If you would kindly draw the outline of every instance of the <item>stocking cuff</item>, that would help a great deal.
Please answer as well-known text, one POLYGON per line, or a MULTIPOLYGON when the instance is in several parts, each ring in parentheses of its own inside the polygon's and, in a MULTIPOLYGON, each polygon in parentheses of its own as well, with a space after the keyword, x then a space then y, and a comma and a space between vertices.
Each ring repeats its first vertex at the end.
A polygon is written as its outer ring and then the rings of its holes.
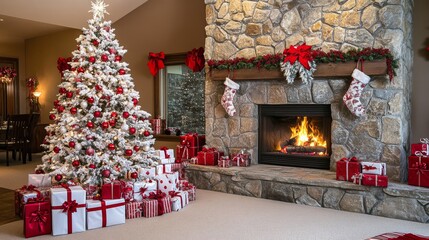
POLYGON ((363 72, 358 69, 354 69, 353 74, 352 72, 352 77, 357 80, 363 83, 363 84, 367 84, 370 80, 370 77, 363 72))
POLYGON ((230 78, 227 77, 224 83, 227 87, 229 87, 233 89, 237 89, 235 90, 239 89, 239 84, 238 84, 230 79, 230 78))

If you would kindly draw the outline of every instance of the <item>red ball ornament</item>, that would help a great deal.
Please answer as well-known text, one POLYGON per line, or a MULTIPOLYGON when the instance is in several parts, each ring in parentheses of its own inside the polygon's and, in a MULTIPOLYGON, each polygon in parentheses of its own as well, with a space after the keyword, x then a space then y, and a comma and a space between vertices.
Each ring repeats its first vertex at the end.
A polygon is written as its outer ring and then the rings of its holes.
POLYGON ((44 170, 40 169, 39 169, 35 171, 35 174, 44 174, 45 173, 44 170))
POLYGON ((59 100, 55 100, 54 103, 55 108, 56 107, 59 106, 59 100))
POLYGON ((109 48, 108 50, 110 54, 116 54, 116 49, 112 48, 109 48))
POLYGON ((130 127, 132 128, 129 128, 129 133, 131 134, 135 134, 136 133, 136 129, 134 127, 130 127))
POLYGON ((99 117, 101 116, 101 112, 99 111, 95 111, 94 113, 94 117, 98 118, 99 117))
POLYGON ((119 62, 120 61, 122 60, 122 57, 118 55, 116 56, 115 57, 115 61, 119 62))
POLYGON ((127 72, 123 69, 121 69, 117 72, 121 75, 123 75, 127 72))
POLYGON ((109 120, 109 123, 111 127, 115 126, 116 124, 116 120, 112 119, 113 120, 109 120))
POLYGON ((58 147, 54 147, 53 151, 56 153, 59 153, 60 152, 60 148, 58 147))
POLYGON ((126 119, 130 116, 129 112, 123 112, 122 116, 126 119))
POLYGON ((93 97, 89 97, 88 96, 87 101, 89 104, 93 104, 94 102, 94 98, 93 97))
MULTIPOLYGON (((68 91, 64 88, 59 88, 59 93, 62 94, 66 93, 68 91)), ((57 101, 58 101, 58 100, 57 99, 57 101)))
POLYGON ((97 84, 96 86, 95 84, 95 88, 97 91, 101 91, 102 89, 102 87, 101 86, 97 84))
POLYGON ((112 151, 115 150, 115 145, 113 143, 109 143, 111 144, 108 144, 108 149, 112 151))
POLYGON ((139 102, 139 100, 134 98, 132 100, 135 107, 139 102))
POLYGON ((70 109, 70 113, 72 114, 76 114, 77 113, 77 109, 78 108, 74 107, 70 109))
POLYGON ((132 179, 136 179, 138 177, 138 173, 136 172, 132 172, 130 175, 130 176, 132 179))
POLYGON ((57 182, 61 181, 63 178, 64 177, 60 174, 58 174, 54 177, 57 182))
POLYGON ((126 157, 127 156, 131 156, 133 152, 131 149, 126 149, 125 152, 126 157))
POLYGON ((91 122, 88 122, 87 125, 88 128, 93 128, 94 126, 95 125, 91 122))
POLYGON ((116 118, 117 117, 117 113, 116 112, 112 112, 111 115, 112 118, 116 118))
POLYGON ((57 109, 59 113, 62 113, 65 109, 65 107, 63 106, 58 106, 57 109))
POLYGON ((109 177, 111 173, 110 170, 106 169, 104 170, 103 170, 101 174, 102 174, 103 177, 108 178, 109 177))
POLYGON ((109 123, 107 122, 103 122, 101 125, 103 129, 107 129, 109 127, 109 123))
POLYGON ((98 40, 92 40, 92 44, 97 47, 98 47, 99 43, 98 40))
POLYGON ((81 164, 80 163, 79 160, 75 160, 72 162, 72 166, 77 167, 81 164))
POLYGON ((122 94, 123 92, 123 88, 121 87, 117 87, 116 92, 116 94, 122 94))
POLYGON ((140 147, 138 146, 134 146, 133 148, 135 152, 138 152, 140 149, 140 147))
POLYGON ((137 120, 138 116, 134 114, 132 115, 135 120, 137 120))
POLYGON ((94 151, 95 152, 93 148, 88 148, 87 150, 86 148, 86 153, 89 157, 90 156, 94 155, 94 151))
POLYGON ((101 56, 101 60, 104 62, 107 62, 108 60, 108 56, 104 54, 101 56))
POLYGON ((143 132, 143 135, 146 137, 150 136, 150 132, 146 130, 146 131, 143 132))
POLYGON ((67 92, 66 95, 67 98, 72 98, 73 96, 73 92, 67 92))
POLYGON ((88 57, 90 58, 88 59, 90 63, 94 63, 96 60, 97 59, 93 56, 90 56, 92 57, 88 57))
POLYGON ((97 168, 96 167, 95 164, 91 163, 92 164, 89 164, 88 168, 93 169, 97 168))
POLYGON ((73 141, 69 142, 69 146, 70 148, 74 148, 76 144, 74 143, 76 142, 73 141))
POLYGON ((76 81, 74 82, 81 82, 81 79, 76 77, 74 80, 76 81))
POLYGON ((78 67, 77 70, 77 72, 81 73, 85 72, 85 69, 82 67, 78 67))

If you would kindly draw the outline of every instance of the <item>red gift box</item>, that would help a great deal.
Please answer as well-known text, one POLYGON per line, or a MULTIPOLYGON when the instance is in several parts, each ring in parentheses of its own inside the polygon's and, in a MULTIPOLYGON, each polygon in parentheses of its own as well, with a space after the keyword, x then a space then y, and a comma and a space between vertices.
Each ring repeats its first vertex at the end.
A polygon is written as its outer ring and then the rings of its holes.
POLYGON ((192 185, 194 184, 189 183, 185 183, 181 188, 180 186, 180 190, 183 191, 187 191, 188 193, 189 202, 190 201, 195 201, 196 199, 196 186, 192 185))
POLYGON ((143 216, 147 218, 163 215, 163 214, 172 212, 171 211, 171 197, 165 193, 159 191, 156 193, 151 193, 148 197, 147 199, 144 199, 142 204, 143 208, 143 216))
POLYGON ((347 158, 343 158, 336 162, 336 179, 342 181, 348 181, 352 182, 353 181, 352 177, 353 175, 361 173, 361 166, 359 161, 354 157, 353 157, 349 159, 347 158))
POLYGON ((52 231, 51 204, 47 201, 43 201, 45 202, 29 203, 24 206, 24 236, 27 238, 42 235, 50 234, 52 231))
POLYGON ((24 186, 18 189, 16 189, 15 194, 15 214, 20 217, 22 218, 23 216, 23 209, 25 204, 31 202, 41 202, 45 200, 50 198, 50 194, 49 187, 47 188, 37 188, 33 185, 24 185, 24 186))
POLYGON ((429 156, 409 156, 408 161, 409 159, 408 166, 408 184, 411 185, 425 187, 429 187, 429 156))
POLYGON ((150 119, 149 122, 151 123, 151 127, 154 135, 156 135, 161 134, 163 130, 165 127, 165 119, 156 118, 154 119, 150 119))
POLYGON ((418 153, 420 153, 424 155, 428 155, 429 145, 429 139, 427 138, 421 138, 420 141, 420 143, 415 143, 411 144, 411 155, 418 155, 418 153))
POLYGON ((215 148, 203 148, 203 150, 198 152, 197 159, 197 164, 200 165, 209 165, 213 166, 218 164, 218 162, 219 158, 223 156, 224 153, 222 152, 217 151, 215 148))
POLYGON ((221 157, 218 161, 218 167, 227 168, 229 168, 231 166, 231 162, 228 156, 225 156, 221 157))
POLYGON ((201 151, 203 146, 205 145, 205 136, 203 135, 199 135, 195 133, 188 133, 188 134, 181 136, 180 137, 180 144, 181 145, 176 148, 176 162, 181 162, 182 159, 189 159, 195 156, 197 156, 198 151, 201 151))
POLYGON ((387 187, 388 183, 388 177, 383 175, 371 174, 362 174, 362 179, 361 181, 362 185, 369 186, 383 187, 387 187))
POLYGON ((231 160, 232 166, 234 166, 245 167, 250 166, 250 155, 248 154, 239 153, 237 154, 231 154, 231 160))
POLYGON ((120 199, 122 196, 122 184, 119 182, 121 181, 112 181, 114 182, 103 184, 102 187, 101 194, 102 199, 120 199))

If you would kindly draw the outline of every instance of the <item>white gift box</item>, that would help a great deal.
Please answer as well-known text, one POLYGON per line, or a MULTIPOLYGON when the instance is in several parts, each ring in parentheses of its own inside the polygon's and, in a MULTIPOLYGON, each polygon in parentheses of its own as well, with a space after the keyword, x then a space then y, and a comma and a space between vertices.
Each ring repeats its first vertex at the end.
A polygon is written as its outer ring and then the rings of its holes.
POLYGON ((102 200, 103 201, 97 200, 87 200, 87 229, 93 229, 115 225, 121 224, 125 224, 125 199, 121 198, 122 199, 102 200))
POLYGON ((172 149, 168 149, 164 150, 157 150, 155 151, 155 155, 163 159, 164 158, 168 159, 169 158, 173 158, 173 159, 175 158, 174 154, 174 150, 172 149))
POLYGON ((28 185, 32 185, 36 187, 51 187, 51 180, 52 180, 51 176, 48 175, 50 174, 28 174, 28 185))
POLYGON ((157 181, 153 180, 144 180, 146 181, 142 181, 136 182, 134 183, 133 190, 134 194, 133 197, 135 201, 142 201, 143 199, 143 197, 147 197, 151 192, 156 193, 157 189, 157 181))
POLYGON ((361 162, 362 169, 362 173, 365 174, 373 174, 382 175, 386 175, 386 163, 374 162, 361 162))
POLYGON ((71 186, 67 188, 62 187, 56 188, 51 188, 52 221, 52 234, 55 235, 69 234, 78 232, 82 232, 86 230, 86 191, 80 186, 71 186))
POLYGON ((173 194, 170 194, 171 197, 172 195, 172 211, 178 211, 183 208, 187 205, 189 204, 189 196, 187 191, 178 191, 173 194))
POLYGON ((156 167, 156 171, 157 175, 165 173, 171 173, 172 171, 172 165, 170 164, 162 164, 157 166, 156 167))
POLYGON ((160 164, 164 164, 175 163, 175 158, 173 157, 169 157, 171 158, 162 158, 158 159, 157 163, 158 162, 160 164))
POLYGON ((139 174, 140 178, 146 179, 149 178, 155 178, 156 176, 156 167, 150 167, 146 168, 140 168, 139 170, 139 174))
POLYGON ((168 173, 160 174, 157 176, 158 186, 158 190, 159 190, 167 194, 169 194, 170 191, 177 191, 178 189, 178 180, 179 176, 178 172, 173 172, 175 173, 168 173))

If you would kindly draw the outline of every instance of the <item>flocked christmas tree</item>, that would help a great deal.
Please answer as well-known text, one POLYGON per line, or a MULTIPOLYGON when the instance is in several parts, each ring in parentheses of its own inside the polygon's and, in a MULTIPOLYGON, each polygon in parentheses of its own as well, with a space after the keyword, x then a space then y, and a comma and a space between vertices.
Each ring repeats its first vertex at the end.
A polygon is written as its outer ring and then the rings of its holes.
POLYGON ((107 5, 101 0, 97 0, 92 6, 93 18, 88 21, 89 29, 83 28, 83 33, 76 39, 78 43, 78 49, 72 52, 73 57, 70 63, 72 69, 64 71, 61 84, 59 84, 59 93, 49 117, 55 122, 46 128, 47 134, 44 144, 46 151, 42 158, 43 164, 36 167, 36 172, 45 172, 53 176, 58 183, 71 182, 87 185, 100 185, 103 179, 121 179, 126 178, 135 179, 139 177, 138 172, 142 167, 156 165, 153 155, 154 151, 153 146, 155 140, 152 136, 152 131, 148 120, 149 114, 139 108, 139 93, 134 90, 134 85, 127 63, 121 60, 126 51, 117 41, 110 21, 104 21, 107 5))

